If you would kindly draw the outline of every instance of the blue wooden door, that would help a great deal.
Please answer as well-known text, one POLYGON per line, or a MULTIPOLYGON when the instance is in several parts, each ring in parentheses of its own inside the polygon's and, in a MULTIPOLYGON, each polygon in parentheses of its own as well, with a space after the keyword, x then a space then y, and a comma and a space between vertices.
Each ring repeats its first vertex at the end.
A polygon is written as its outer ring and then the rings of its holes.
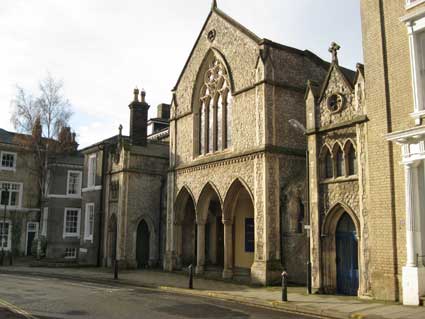
POLYGON ((358 268, 358 244, 355 227, 350 217, 346 212, 341 217, 338 223, 336 235, 336 252, 337 274, 337 293, 347 295, 357 295, 358 285, 359 287, 358 268))

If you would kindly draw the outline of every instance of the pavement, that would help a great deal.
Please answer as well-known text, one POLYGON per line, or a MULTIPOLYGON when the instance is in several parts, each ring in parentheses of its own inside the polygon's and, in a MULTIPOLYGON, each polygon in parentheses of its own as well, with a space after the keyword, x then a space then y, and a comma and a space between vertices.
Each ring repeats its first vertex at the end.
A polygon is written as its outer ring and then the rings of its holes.
POLYGON ((281 287, 257 287, 237 283, 194 277, 194 289, 187 289, 188 285, 187 275, 180 273, 171 273, 158 270, 128 270, 119 272, 119 280, 114 280, 111 270, 103 268, 39 268, 20 265, 22 266, 8 266, 0 267, 0 273, 57 278, 88 282, 153 288, 172 293, 193 296, 213 298, 223 301, 230 301, 246 305, 292 312, 300 314, 326 318, 375 319, 387 318, 394 319, 425 319, 425 307, 415 307, 403 306, 396 303, 371 300, 365 300, 354 297, 327 295, 307 295, 305 287, 288 287, 288 302, 281 302, 281 287))

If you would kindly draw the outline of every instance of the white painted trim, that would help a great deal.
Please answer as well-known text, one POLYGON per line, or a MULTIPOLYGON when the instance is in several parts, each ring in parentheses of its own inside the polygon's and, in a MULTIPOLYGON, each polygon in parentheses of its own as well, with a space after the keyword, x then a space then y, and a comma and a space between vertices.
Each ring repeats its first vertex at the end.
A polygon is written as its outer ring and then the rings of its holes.
POLYGON ((84 240, 93 242, 94 225, 95 217, 95 204, 93 203, 86 203, 85 208, 85 221, 84 230, 85 228, 84 235, 84 240), (91 232, 91 236, 89 227, 90 226, 89 219, 89 207, 93 207, 93 222, 91 232))
POLYGON ((84 188, 82 189, 82 193, 84 193, 92 191, 102 190, 102 186, 100 185, 91 187, 84 188))
MULTIPOLYGON (((9 225, 8 228, 8 234, 7 247, 6 247, 3 249, 7 251, 11 250, 11 246, 12 226, 11 222, 8 218, 7 220, 6 218, 5 223, 9 225)), ((0 239, 0 251, 1 249, 2 243, 2 239, 0 239)), ((3 219, 1 219, 0 222, 1 225, 3 223, 3 219)))
POLYGON ((405 9, 408 10, 420 4, 425 2, 425 0, 421 0, 412 2, 408 0, 406 0, 405 9))
POLYGON ((51 198, 68 199, 80 199, 83 197, 80 195, 76 196, 68 195, 54 194, 50 194, 46 197, 51 198))
POLYGON ((29 221, 31 222, 27 222, 26 232, 25 249, 25 254, 27 257, 28 253, 28 234, 31 232, 35 232, 36 234, 34 238, 35 239, 39 238, 38 237, 39 231, 39 223, 37 222, 33 222, 29 221), (36 230, 34 231, 29 231, 29 224, 35 224, 36 226, 36 230))
POLYGON ((80 236, 80 231, 81 213, 81 209, 79 208, 66 208, 64 209, 63 228, 63 238, 79 238, 80 236), (77 229, 76 233, 67 233, 66 230, 66 220, 67 212, 70 211, 78 211, 77 224, 77 229))
POLYGON ((399 143, 400 144, 409 144, 415 141, 420 140, 425 140, 425 126, 421 126, 419 127, 415 127, 400 131, 395 132, 385 135, 386 140, 399 143))
POLYGON ((0 154, 0 170, 15 171, 16 171, 17 157, 17 153, 15 152, 5 151, 1 151, 0 154), (14 158, 13 167, 4 167, 2 166, 2 162, 3 154, 7 154, 14 155, 14 158))
POLYGON ((97 168, 96 166, 97 158, 97 154, 95 153, 88 156, 88 160, 87 181, 87 188, 91 188, 96 186, 96 172, 97 168), (93 167, 92 162, 93 157, 95 159, 93 167), (93 173, 94 171, 94 178, 92 181, 93 173))
MULTIPOLYGON (((0 181, 0 185, 3 183, 5 183, 19 185, 19 192, 18 205, 14 206, 7 205, 6 208, 10 210, 17 209, 21 210, 22 205, 23 189, 23 183, 7 181, 0 181)), ((1 189, 0 191, 1 193, 1 189)))
POLYGON ((68 170, 67 173, 67 180, 66 191, 66 195, 69 197, 77 198, 81 198, 82 180, 82 171, 72 170, 68 170), (69 192, 69 188, 70 174, 73 174, 71 173, 75 173, 79 175, 79 182, 77 194, 70 194, 69 192))

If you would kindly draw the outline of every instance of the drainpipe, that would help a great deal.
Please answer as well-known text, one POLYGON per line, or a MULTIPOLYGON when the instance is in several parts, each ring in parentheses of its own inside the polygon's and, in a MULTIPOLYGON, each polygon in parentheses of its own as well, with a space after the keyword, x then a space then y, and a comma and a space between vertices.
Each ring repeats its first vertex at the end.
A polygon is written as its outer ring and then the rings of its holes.
POLYGON ((103 226, 104 204, 104 193, 106 190, 106 188, 104 184, 105 175, 106 171, 105 166, 106 168, 106 161, 107 157, 105 154, 109 151, 109 147, 107 145, 103 145, 99 147, 99 150, 103 150, 102 157, 101 180, 101 184, 102 188, 100 196, 99 216, 98 233, 98 239, 97 244, 98 248, 97 257, 97 267, 101 267, 102 263, 101 258, 102 260, 102 232, 103 226))

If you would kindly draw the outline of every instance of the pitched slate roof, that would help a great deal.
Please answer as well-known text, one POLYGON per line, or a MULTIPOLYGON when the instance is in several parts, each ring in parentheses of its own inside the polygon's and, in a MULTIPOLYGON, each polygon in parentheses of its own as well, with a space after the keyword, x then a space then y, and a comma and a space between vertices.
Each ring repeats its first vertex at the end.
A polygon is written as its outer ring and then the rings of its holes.
POLYGON ((14 132, 10 132, 0 128, 0 143, 7 144, 15 145, 19 145, 18 140, 17 142, 17 137, 20 137, 29 136, 27 135, 14 132))

